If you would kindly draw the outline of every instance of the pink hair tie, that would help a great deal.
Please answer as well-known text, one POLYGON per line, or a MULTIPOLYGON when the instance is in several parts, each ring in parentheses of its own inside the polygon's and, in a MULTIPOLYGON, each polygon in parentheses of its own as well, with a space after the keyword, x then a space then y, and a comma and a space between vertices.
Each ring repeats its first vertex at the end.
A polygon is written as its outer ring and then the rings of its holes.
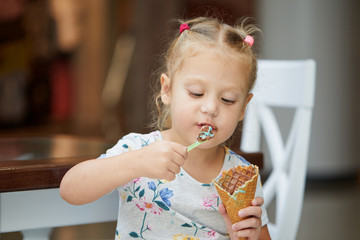
POLYGON ((180 25, 180 34, 184 31, 190 29, 190 28, 187 23, 184 23, 180 25))
POLYGON ((252 36, 248 35, 247 35, 244 40, 244 42, 248 43, 251 47, 254 43, 254 38, 252 36))

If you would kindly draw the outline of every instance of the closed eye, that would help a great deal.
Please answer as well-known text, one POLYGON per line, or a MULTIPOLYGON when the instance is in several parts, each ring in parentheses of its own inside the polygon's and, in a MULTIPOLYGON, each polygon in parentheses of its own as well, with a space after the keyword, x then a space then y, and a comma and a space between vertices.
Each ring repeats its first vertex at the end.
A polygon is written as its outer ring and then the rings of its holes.
POLYGON ((193 97, 200 97, 204 95, 205 94, 200 93, 192 92, 189 91, 188 94, 193 97))
POLYGON ((228 99, 224 98, 221 98, 222 101, 226 104, 233 104, 237 101, 228 99))

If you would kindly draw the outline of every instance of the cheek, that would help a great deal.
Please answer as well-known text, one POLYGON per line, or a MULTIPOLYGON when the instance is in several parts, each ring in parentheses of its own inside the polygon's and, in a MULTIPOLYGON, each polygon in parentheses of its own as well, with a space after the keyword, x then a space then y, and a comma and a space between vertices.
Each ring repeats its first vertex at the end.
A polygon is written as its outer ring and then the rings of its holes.
POLYGON ((228 124, 226 128, 225 126, 224 137, 224 138, 229 139, 233 134, 237 126, 238 122, 233 122, 229 124, 228 124))
POLYGON ((182 122, 186 120, 186 111, 182 111, 182 109, 178 108, 177 108, 171 112, 171 114, 173 121, 182 122))
POLYGON ((199 111, 198 104, 194 101, 189 100, 188 96, 180 95, 182 96, 177 96, 177 98, 173 98, 171 105, 172 126, 185 132, 192 132, 193 130, 192 128, 198 119, 197 120, 199 111))
POLYGON ((174 93, 171 104, 172 110, 172 112, 176 113, 180 113, 180 115, 185 114, 189 114, 189 112, 194 111, 194 110, 196 106, 195 102, 190 100, 188 94, 184 92, 178 92, 174 93))
POLYGON ((221 114, 222 130, 223 128, 222 133, 223 137, 227 139, 231 137, 236 129, 237 126, 239 121, 238 121, 240 114, 236 113, 236 115, 234 115, 234 111, 226 111, 228 112, 223 112, 222 116, 221 114))
POLYGON ((189 121, 189 116, 191 116, 190 111, 190 109, 188 105, 184 103, 180 102, 173 102, 171 105, 171 114, 173 121, 175 121, 181 123, 189 121))

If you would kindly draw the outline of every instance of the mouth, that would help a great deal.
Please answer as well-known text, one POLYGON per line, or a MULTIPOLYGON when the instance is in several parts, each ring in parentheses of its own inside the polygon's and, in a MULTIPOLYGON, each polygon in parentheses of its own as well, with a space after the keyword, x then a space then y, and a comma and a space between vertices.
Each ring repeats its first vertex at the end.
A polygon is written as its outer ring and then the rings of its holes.
POLYGON ((201 129, 202 127, 208 125, 206 126, 211 126, 212 130, 215 131, 218 129, 213 125, 208 123, 200 123, 196 125, 201 129))

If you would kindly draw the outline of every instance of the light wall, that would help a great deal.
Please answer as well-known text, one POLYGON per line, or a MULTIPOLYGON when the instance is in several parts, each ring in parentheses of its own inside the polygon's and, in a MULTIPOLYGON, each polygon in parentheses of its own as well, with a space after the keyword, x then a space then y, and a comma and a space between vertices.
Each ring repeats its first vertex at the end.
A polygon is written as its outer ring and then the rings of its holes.
POLYGON ((359 85, 359 41, 360 17, 356 12, 360 5, 357 0, 336 1, 320 0, 258 0, 257 19, 263 32, 261 43, 261 58, 270 59, 297 59, 314 58, 317 64, 317 74, 315 107, 313 115, 312 131, 309 156, 308 172, 310 177, 337 177, 357 173, 359 169, 359 137, 360 101, 358 93, 359 85))

